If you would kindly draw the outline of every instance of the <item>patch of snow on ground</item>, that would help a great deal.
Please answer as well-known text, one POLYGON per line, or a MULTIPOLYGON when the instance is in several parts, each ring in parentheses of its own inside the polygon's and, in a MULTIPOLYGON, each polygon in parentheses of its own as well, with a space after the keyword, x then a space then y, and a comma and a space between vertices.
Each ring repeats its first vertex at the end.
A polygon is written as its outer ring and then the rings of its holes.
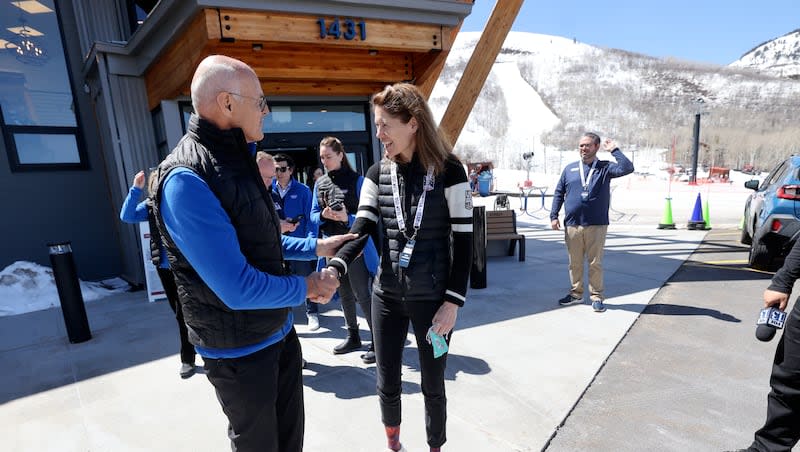
MULTIPOLYGON (((23 261, 17 261, 3 269, 0 273, 0 316, 14 315, 61 306, 52 269, 35 263, 23 261)), ((119 278, 114 278, 97 282, 88 282, 80 281, 82 295, 85 302, 93 301, 117 293, 126 291, 129 287, 128 283, 119 278)))

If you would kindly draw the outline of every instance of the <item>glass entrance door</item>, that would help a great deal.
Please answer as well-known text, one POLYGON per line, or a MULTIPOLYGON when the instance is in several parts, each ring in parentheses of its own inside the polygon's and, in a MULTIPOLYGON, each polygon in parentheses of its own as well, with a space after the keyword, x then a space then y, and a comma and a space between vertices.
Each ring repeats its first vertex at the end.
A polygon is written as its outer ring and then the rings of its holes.
POLYGON ((259 150, 263 150, 271 154, 286 153, 293 158, 297 167, 295 174, 300 181, 306 183, 308 175, 315 167, 321 166, 319 160, 319 143, 325 136, 335 136, 341 140, 351 164, 356 171, 363 175, 374 160, 372 153, 372 137, 370 132, 367 102, 299 102, 270 102, 271 113, 264 119, 265 138, 259 144, 259 150))

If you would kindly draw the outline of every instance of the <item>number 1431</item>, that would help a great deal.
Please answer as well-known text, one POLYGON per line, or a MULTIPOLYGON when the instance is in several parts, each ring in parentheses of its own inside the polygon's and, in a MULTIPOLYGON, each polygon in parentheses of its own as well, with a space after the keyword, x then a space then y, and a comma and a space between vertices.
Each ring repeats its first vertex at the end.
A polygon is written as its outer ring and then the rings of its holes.
POLYGON ((324 18, 320 18, 316 21, 319 26, 320 38, 325 39, 328 35, 340 40, 340 36, 346 40, 354 40, 357 36, 360 40, 365 41, 367 36, 366 23, 363 21, 356 22, 351 19, 340 20, 339 18, 334 19, 327 22, 324 18))

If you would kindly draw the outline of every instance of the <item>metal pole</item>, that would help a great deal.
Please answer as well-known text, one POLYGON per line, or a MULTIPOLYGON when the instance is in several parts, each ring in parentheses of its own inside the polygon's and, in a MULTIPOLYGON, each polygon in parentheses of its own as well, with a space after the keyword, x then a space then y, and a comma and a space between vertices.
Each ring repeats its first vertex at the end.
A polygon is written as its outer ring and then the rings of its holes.
POLYGON ((487 287, 486 254, 486 215, 484 206, 475 206, 473 209, 473 257, 470 275, 470 287, 474 289, 482 289, 487 287))
POLYGON ((87 341, 92 338, 89 326, 73 256, 70 242, 48 244, 54 279, 56 284, 69 341, 74 344, 87 341))
POLYGON ((700 122, 701 114, 699 111, 695 116, 693 140, 692 168, 692 173, 689 180, 689 185, 697 185, 697 173, 699 150, 699 144, 700 122))

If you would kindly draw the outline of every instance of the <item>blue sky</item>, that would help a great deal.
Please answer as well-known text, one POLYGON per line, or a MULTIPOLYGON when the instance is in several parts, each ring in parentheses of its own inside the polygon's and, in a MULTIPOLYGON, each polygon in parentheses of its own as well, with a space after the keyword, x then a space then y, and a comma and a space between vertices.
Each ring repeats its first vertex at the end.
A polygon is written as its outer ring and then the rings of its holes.
MULTIPOLYGON (((621 49, 658 57, 673 57, 685 60, 725 65, 729 64, 757 45, 800 28, 800 0, 614 0, 573 0, 547 1, 527 0, 523 4, 512 30, 574 38, 591 45, 621 49)), ((482 31, 496 0, 476 0, 471 15, 463 22, 462 31, 482 31)))

